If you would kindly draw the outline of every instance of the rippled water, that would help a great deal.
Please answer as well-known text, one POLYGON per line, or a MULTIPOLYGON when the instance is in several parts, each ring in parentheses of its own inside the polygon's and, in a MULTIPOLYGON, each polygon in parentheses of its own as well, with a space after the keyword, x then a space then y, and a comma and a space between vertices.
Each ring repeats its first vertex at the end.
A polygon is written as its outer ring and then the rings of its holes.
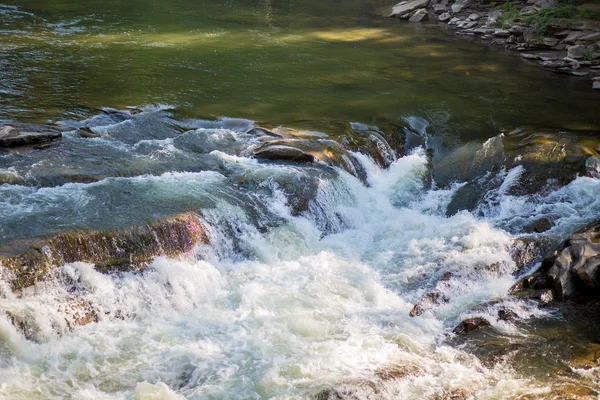
POLYGON ((41 238, 64 231, 125 229, 191 210, 198 212, 211 241, 176 259, 159 257, 143 272, 103 275, 83 261, 62 265, 52 279, 17 293, 0 283, 0 397, 10 399, 307 399, 334 387, 359 399, 552 399, 557 385, 572 382, 598 389, 599 371, 571 369, 568 361, 593 332, 586 319, 562 326, 560 311, 506 295, 518 272, 509 249, 524 227, 540 216, 550 216, 557 223, 540 237, 556 241, 600 216, 600 180, 582 175, 565 186, 550 184, 541 195, 515 191, 527 168, 497 169, 496 160, 507 158, 504 149, 560 143, 581 145, 587 156, 598 155, 599 108, 587 82, 545 74, 507 54, 451 37, 431 26, 413 26, 381 18, 386 1, 294 2, 89 1, 84 4, 65 0, 16 2, 0 5, 0 119, 58 123, 64 131, 61 142, 44 149, 26 148, 0 152, 0 251, 10 254, 15 240, 41 238), (390 164, 386 169, 355 147, 349 154, 363 175, 321 163, 264 162, 250 157, 260 138, 248 130, 258 125, 291 127, 295 135, 316 143, 370 139, 390 164), (449 216, 447 210, 455 194, 471 179, 492 169, 497 183, 473 209, 449 216), (473 315, 488 318, 493 329, 464 343, 450 332, 458 322, 473 315), (412 319, 408 311, 445 276, 440 292, 448 301, 412 319), (92 304, 100 321, 70 329, 69 308, 92 304), (497 320, 498 310, 512 310, 520 319, 512 322, 497 320), (10 321, 26 321, 26 335, 10 321))

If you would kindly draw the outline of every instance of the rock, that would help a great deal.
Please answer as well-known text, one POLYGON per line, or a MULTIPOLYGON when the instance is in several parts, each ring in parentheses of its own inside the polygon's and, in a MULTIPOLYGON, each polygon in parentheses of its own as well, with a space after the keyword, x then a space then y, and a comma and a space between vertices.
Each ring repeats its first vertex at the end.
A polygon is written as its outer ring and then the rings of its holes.
POLYGON ((552 8, 557 6, 557 4, 556 0, 542 0, 537 3, 539 7, 543 9, 546 8, 552 8))
POLYGON ((543 261, 538 271, 524 278, 513 287, 513 292, 518 292, 527 289, 539 290, 544 289, 553 289, 558 299, 563 300, 573 297, 600 296, 600 222, 597 222, 571 235, 569 239, 562 243, 552 256, 546 257, 543 261))
POLYGON ((303 151, 297 148, 285 145, 272 145, 268 144, 268 145, 261 147, 254 152, 254 157, 261 159, 286 161, 303 162, 315 162, 317 161, 316 157, 309 153, 303 151))
POLYGON ((475 21, 476 21, 481 17, 477 14, 473 13, 474 14, 469 15, 468 20, 475 21))
POLYGON ((420 8, 426 8, 429 0, 413 0, 411 1, 399 3, 393 7, 390 17, 394 17, 402 15, 420 8))
POLYGON ((420 316, 424 312, 435 307, 436 306, 447 302, 450 300, 442 293, 441 289, 446 286, 448 281, 452 278, 452 274, 447 271, 440 279, 435 286, 433 290, 423 296, 414 306, 409 313, 410 317, 420 316))
POLYGON ((520 56, 525 59, 538 60, 540 59, 540 56, 533 54, 525 53, 521 53, 520 56))
POLYGON ((486 319, 478 317, 470 318, 463 321, 459 324, 453 329, 453 333, 460 335, 468 333, 486 326, 489 326, 490 324, 486 319))
POLYGON ((58 139, 62 136, 61 132, 52 128, 44 126, 25 125, 21 126, 5 125, 0 128, 0 147, 11 147, 28 145, 51 141, 58 139))
POLYGON ((443 14, 439 15, 438 20, 438 21, 443 22, 445 22, 451 19, 451 15, 449 13, 445 12, 443 14))
POLYGON ((594 81, 592 87, 595 90, 600 90, 600 81, 594 81))
POLYGON ((500 11, 494 10, 489 14, 487 19, 486 21, 486 25, 490 27, 496 26, 498 20, 502 14, 500 11))
POLYGON ((496 37, 503 37, 507 38, 510 37, 510 34, 508 30, 498 29, 494 31, 493 35, 496 37))
POLYGON ((435 14, 439 14, 446 13, 447 9, 448 8, 444 5, 440 4, 435 4, 432 9, 435 14))
POLYGON ((498 320, 503 321, 512 321, 518 319, 519 319, 518 315, 514 312, 510 310, 502 309, 498 311, 498 320))
POLYGON ((98 271, 105 273, 144 269, 156 256, 175 256, 191 251, 196 244, 209 242, 208 236, 197 215, 191 212, 182 214, 145 226, 122 232, 103 232, 95 231, 62 233, 47 239, 29 244, 27 249, 15 255, 0 256, 0 268, 9 272, 8 281, 14 291, 21 290, 45 279, 53 273, 55 269, 67 263, 79 261, 93 263, 98 271))
POLYGON ((471 1, 467 0, 457 0, 451 7, 452 12, 454 13, 458 13, 464 9, 469 3, 471 1))
POLYGON ((428 18, 428 14, 427 9, 423 8, 418 10, 410 17, 409 22, 413 23, 417 22, 421 22, 427 19, 428 18))
POLYGON ((584 32, 576 31, 571 31, 566 37, 566 38, 562 40, 562 43, 567 44, 572 44, 576 42, 579 38, 585 34, 584 32))
POLYGON ((453 17, 448 23, 448 25, 455 25, 459 23, 460 19, 461 18, 453 17))
POLYGON ((555 301, 556 297, 552 289, 540 289, 536 290, 532 289, 523 289, 512 294, 518 298, 525 299, 534 300, 538 302, 542 307, 555 301))
POLYGON ((247 133, 246 134, 254 135, 259 137, 262 136, 266 136, 278 138, 283 138, 284 136, 280 134, 276 133, 264 128, 260 127, 254 127, 245 132, 247 133))
POLYGON ((536 220, 527 226, 522 230, 526 233, 542 233, 547 231, 551 229, 554 225, 554 220, 551 218, 546 216, 536 220))
POLYGON ((553 37, 544 37, 542 41, 543 44, 548 47, 552 47, 558 44, 558 39, 557 39, 553 37))
POLYGON ((578 40, 585 41, 592 41, 600 39, 600 32, 596 32, 582 36, 579 37, 578 40))
POLYGON ((465 29, 470 29, 476 26, 477 26, 478 23, 475 21, 469 21, 471 22, 467 22, 465 26, 465 29))
POLYGON ((567 57, 574 59, 580 59, 584 57, 585 49, 585 47, 581 45, 575 45, 571 46, 567 46, 567 57))

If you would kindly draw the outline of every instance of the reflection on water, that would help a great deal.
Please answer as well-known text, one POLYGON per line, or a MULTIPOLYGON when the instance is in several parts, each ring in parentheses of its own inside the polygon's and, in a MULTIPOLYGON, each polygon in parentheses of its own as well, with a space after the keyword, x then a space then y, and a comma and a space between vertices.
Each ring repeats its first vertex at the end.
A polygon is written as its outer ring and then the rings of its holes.
POLYGON ((142 0, 116 4, 95 0, 83 4, 72 1, 55 2, 31 1, 25 5, 9 2, 0 8, 3 20, 1 54, 0 118, 20 120, 57 120, 74 113, 84 117, 99 107, 159 103, 176 105, 185 116, 206 118, 233 116, 285 125, 331 131, 331 124, 340 121, 374 122, 379 119, 397 121, 407 115, 425 116, 437 108, 452 115, 448 123, 449 136, 486 139, 497 133, 498 128, 512 129, 524 125, 574 129, 598 129, 599 111, 588 82, 545 73, 495 49, 457 39, 431 26, 415 26, 374 15, 392 1, 306 1, 276 2, 270 1, 190 2, 173 0, 159 3, 142 0))

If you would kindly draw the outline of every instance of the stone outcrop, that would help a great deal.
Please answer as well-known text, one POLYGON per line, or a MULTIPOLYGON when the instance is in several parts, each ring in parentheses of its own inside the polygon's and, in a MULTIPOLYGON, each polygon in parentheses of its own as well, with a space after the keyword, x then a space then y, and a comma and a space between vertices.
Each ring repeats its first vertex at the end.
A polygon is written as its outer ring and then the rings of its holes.
POLYGON ((31 125, 13 124, 0 127, 0 147, 13 147, 38 144, 55 140, 61 138, 61 132, 51 127, 38 125, 31 125))
POLYGON ((56 268, 66 263, 80 261, 94 263, 97 270, 106 273, 118 271, 143 269, 157 256, 176 256, 189 251, 198 243, 209 243, 205 229, 196 214, 190 212, 141 227, 122 232, 106 232, 92 231, 63 233, 35 243, 23 243, 10 247, 25 249, 16 254, 6 254, 0 257, 0 269, 14 291, 20 290, 43 280, 52 275, 56 268))
MULTIPOLYGON (((469 37, 473 37, 520 52, 522 57, 529 62, 536 63, 542 68, 558 73, 579 77, 600 77, 600 22, 580 18, 568 19, 568 17, 580 17, 575 8, 559 4, 553 0, 518 0, 506 2, 475 2, 467 0, 432 0, 427 3, 432 18, 454 30, 457 35, 469 37)), ((406 1, 396 5, 390 16, 418 23, 427 19, 420 9, 425 6, 413 1, 406 1)), ((591 86, 595 89, 600 89, 600 84, 593 81, 591 86)))
POLYGON ((537 271, 523 278, 512 287, 511 292, 517 295, 530 295, 539 297, 544 304, 556 299, 565 300, 570 298, 591 296, 595 297, 600 295, 600 222, 596 222, 572 235, 551 255, 545 258, 537 271))

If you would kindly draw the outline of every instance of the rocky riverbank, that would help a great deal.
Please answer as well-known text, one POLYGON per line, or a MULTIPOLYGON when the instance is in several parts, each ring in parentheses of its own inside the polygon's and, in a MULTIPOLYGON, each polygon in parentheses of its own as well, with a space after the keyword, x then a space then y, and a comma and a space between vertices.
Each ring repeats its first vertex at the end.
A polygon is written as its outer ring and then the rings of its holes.
POLYGON ((464 0, 409 0, 398 3, 393 8, 389 16, 412 22, 433 21, 461 36, 477 38, 482 41, 518 52, 522 58, 549 71, 592 80, 592 89, 600 90, 600 6, 596 4, 580 4, 557 2, 553 0, 538 0, 497 2, 464 0))

